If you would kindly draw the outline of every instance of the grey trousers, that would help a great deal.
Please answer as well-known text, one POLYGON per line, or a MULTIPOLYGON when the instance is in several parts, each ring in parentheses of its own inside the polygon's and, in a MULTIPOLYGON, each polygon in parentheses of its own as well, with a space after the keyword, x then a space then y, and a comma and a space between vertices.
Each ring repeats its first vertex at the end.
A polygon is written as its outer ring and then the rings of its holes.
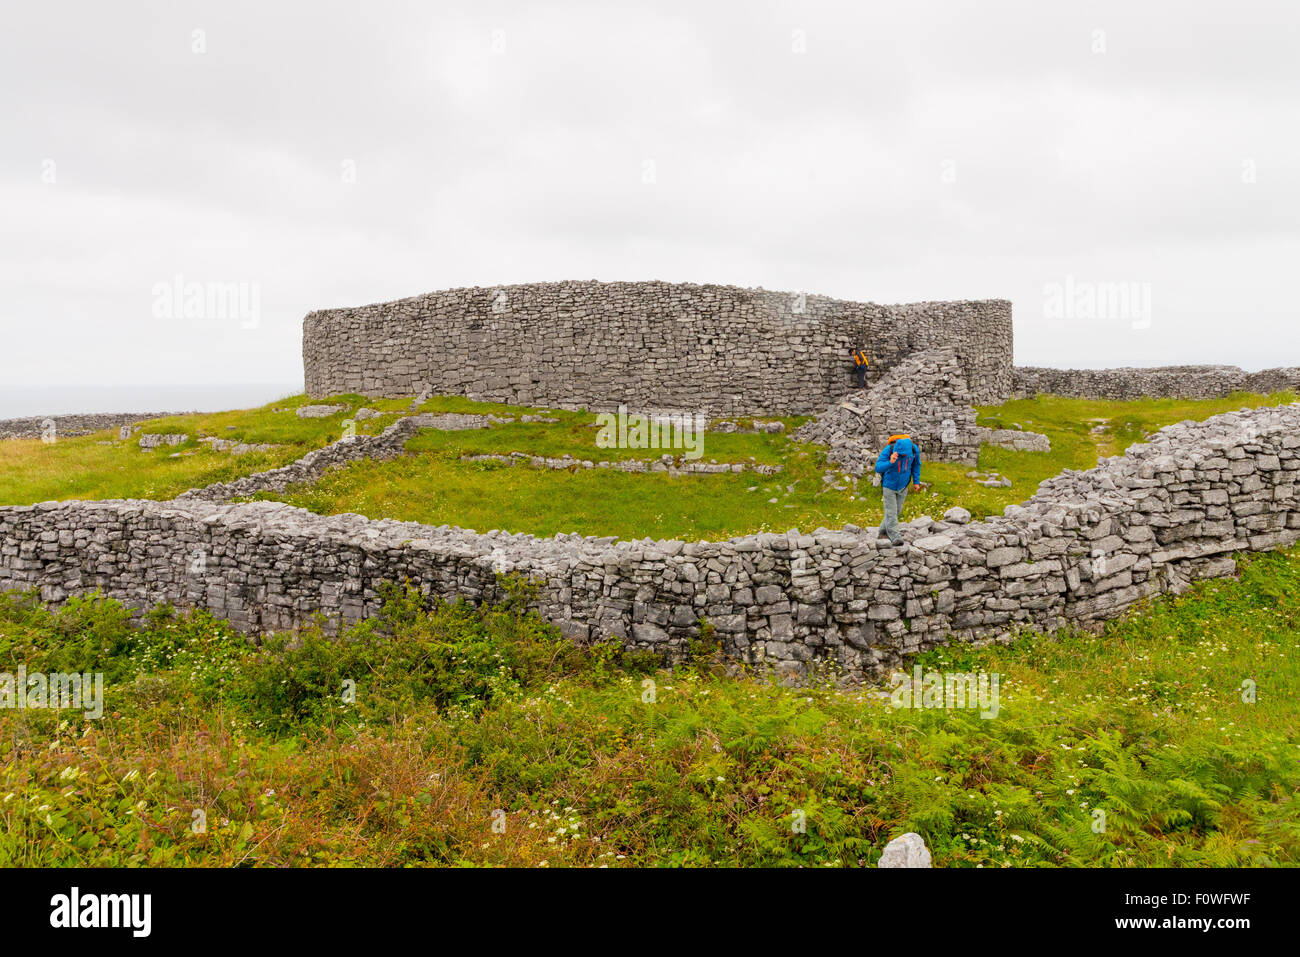
POLYGON ((909 490, 906 485, 902 490, 896 491, 882 487, 884 510, 884 520, 879 528, 892 540, 897 540, 900 536, 899 519, 909 490))

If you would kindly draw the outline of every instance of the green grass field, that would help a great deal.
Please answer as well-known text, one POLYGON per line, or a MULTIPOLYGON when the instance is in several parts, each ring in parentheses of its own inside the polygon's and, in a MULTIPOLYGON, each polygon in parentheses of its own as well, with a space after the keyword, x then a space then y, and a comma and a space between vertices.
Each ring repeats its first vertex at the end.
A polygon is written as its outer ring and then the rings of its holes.
MULTIPOLYGON (((407 443, 412 456, 386 462, 359 462, 333 472, 312 486, 291 488, 280 499, 322 514, 354 512, 373 517, 548 535, 563 532, 636 538, 715 539, 756 532, 877 525, 883 517, 879 491, 866 482, 837 491, 822 480, 827 469, 822 449, 778 434, 707 434, 701 461, 778 463, 784 470, 773 477, 749 473, 710 475, 625 474, 591 470, 555 471, 460 461, 462 455, 518 451, 555 457, 568 453, 580 458, 655 457, 656 451, 595 449, 591 415, 558 412, 558 424, 512 424, 472 432, 423 432, 407 443)), ((981 518, 1031 497, 1040 482, 1068 468, 1086 469, 1164 426, 1186 419, 1203 419, 1220 412, 1295 400, 1291 393, 1269 397, 1241 394, 1219 400, 1106 402, 1043 396, 978 410, 980 424, 1042 432, 1052 439, 1051 453, 1014 452, 985 445, 976 470, 995 470, 1013 480, 1012 488, 986 488, 966 476, 972 467, 925 461, 922 475, 930 487, 907 498, 905 520, 924 514, 937 518, 957 504, 981 518)))
POLYGON ((308 629, 294 644, 272 635, 257 649, 205 614, 155 614, 137 629, 116 602, 87 598, 53 610, 15 594, 0 600, 0 659, 36 671, 100 671, 106 676, 104 718, 92 721, 70 711, 0 709, 0 865, 161 865, 872 866, 889 839, 912 829, 924 836, 938 866, 1267 866, 1300 864, 1300 552, 1253 556, 1240 579, 1203 583, 1181 598, 1156 600, 1095 635, 1029 636, 1006 648, 937 650, 919 659, 923 668, 1000 675, 997 717, 956 709, 896 709, 868 689, 784 688, 753 678, 723 677, 705 643, 691 663, 670 672, 606 646, 578 649, 514 601, 492 609, 443 604, 428 612, 397 591, 384 612, 334 642, 308 629))
MULTIPOLYGON (((49 609, 30 596, 0 596, 0 669, 104 674, 106 705, 98 721, 70 711, 0 709, 0 865, 490 865, 559 866, 689 865, 872 866, 887 840, 911 829, 923 834, 938 866, 1264 866, 1300 864, 1300 550, 1249 557, 1240 579, 1201 584, 1185 596, 1147 602, 1096 635, 1027 636, 1009 648, 939 649, 916 661, 925 670, 1000 675, 997 717, 960 709, 894 709, 878 689, 782 688, 762 678, 726 676, 706 635, 690 661, 669 672, 644 656, 571 645, 528 610, 524 585, 502 607, 422 606, 395 590, 384 612, 333 641, 313 629, 252 644, 206 614, 159 611, 135 628, 122 605, 94 596, 49 609)), ((825 490, 823 453, 779 434, 708 435, 703 459, 782 464, 779 477, 550 472, 461 462, 461 455, 512 451, 602 459, 649 456, 638 450, 596 449, 590 414, 556 411, 556 422, 415 435, 405 459, 348 466, 284 497, 309 509, 520 531, 712 538, 760 530, 876 523, 880 508, 873 488, 825 490)), ((253 410, 151 421, 148 432, 189 432, 186 445, 147 452, 108 433, 54 442, 0 441, 0 502, 17 505, 58 498, 159 497, 281 464, 334 440, 361 404, 397 411, 408 401, 339 397, 347 410, 325 420, 298 419, 299 396, 253 410), (201 434, 285 446, 273 453, 236 458, 196 446, 201 434)), ((979 410, 981 423, 1048 433, 1051 453, 1018 453, 984 447, 979 467, 1014 479, 1010 490, 976 487, 964 466, 926 463, 927 492, 909 497, 907 518, 961 504, 978 516, 997 513, 1064 468, 1085 468, 1172 422, 1295 399, 1294 394, 1195 401, 1096 402, 1043 396, 979 410)), ((438 397, 424 411, 531 411, 438 397)), ((388 418, 357 424, 361 433, 383 429, 388 418)))
MULTIPOLYGON (((350 410, 325 419, 299 419, 294 410, 310 402, 303 396, 282 399, 257 409, 166 417, 145 422, 140 433, 185 433, 190 439, 181 445, 141 450, 138 433, 123 441, 115 429, 45 443, 37 439, 0 440, 0 505, 27 505, 50 500, 139 498, 168 499, 194 487, 223 482, 288 463, 343 436, 343 424, 352 411, 367 403, 359 396, 342 396, 337 401, 348 404, 350 410), (249 443, 281 445, 282 449, 236 457, 202 446, 197 440, 203 435, 249 443)), ((391 423, 391 418, 354 423, 358 434, 369 434, 391 423)), ((369 403, 373 409, 405 408, 402 400, 380 400, 369 403)))
MULTIPOLYGON (((651 459, 665 453, 659 449, 598 448, 592 413, 531 409, 437 396, 422 404, 421 411, 491 413, 507 416, 544 412, 554 423, 505 423, 488 429, 454 432, 424 430, 408 441, 409 456, 385 462, 362 461, 330 472, 314 485, 291 487, 280 499, 322 514, 356 512, 367 516, 548 535, 563 532, 623 537, 722 538, 755 532, 876 525, 881 519, 880 494, 865 481, 856 487, 835 469, 832 484, 822 480, 828 470, 822 448, 794 441, 788 436, 804 419, 788 417, 786 434, 707 433, 700 461, 779 465, 783 471, 770 477, 751 472, 716 475, 629 474, 606 470, 555 471, 460 460, 466 455, 515 452, 592 460, 651 459)), ((0 441, 0 505, 66 499, 171 498, 188 489, 280 466, 341 437, 345 424, 362 405, 393 412, 406 409, 409 399, 370 400, 347 394, 319 401, 345 405, 346 410, 326 419, 299 419, 293 410, 309 401, 300 395, 251 410, 174 417, 147 422, 145 432, 186 432, 191 440, 180 446, 141 451, 136 437, 120 442, 114 430, 45 444, 37 440, 0 441), (197 444, 201 435, 283 446, 272 452, 233 457, 197 444)), ((927 460, 922 471, 929 488, 909 496, 904 517, 938 516, 958 504, 982 518, 1031 496, 1040 482, 1067 468, 1086 469, 1165 425, 1240 408, 1294 401, 1292 392, 1271 396, 1239 394, 1221 400, 1108 402, 1043 396, 978 409, 980 424, 1037 431, 1052 438, 1051 453, 1015 452, 984 446, 977 469, 1010 477, 1012 488, 986 488, 966 476, 971 467, 927 460)), ((358 434, 374 434, 394 420, 391 416, 354 423, 358 434)))

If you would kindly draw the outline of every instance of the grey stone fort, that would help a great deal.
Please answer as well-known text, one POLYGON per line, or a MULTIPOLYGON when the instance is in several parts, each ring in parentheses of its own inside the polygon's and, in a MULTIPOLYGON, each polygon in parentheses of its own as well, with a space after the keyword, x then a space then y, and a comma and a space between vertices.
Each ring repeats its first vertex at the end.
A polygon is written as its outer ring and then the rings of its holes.
POLYGON ((408 396, 426 391, 508 403, 605 411, 624 403, 633 408, 681 408, 709 413, 786 415, 819 412, 853 386, 849 348, 861 347, 871 359, 867 383, 874 384, 903 358, 932 348, 955 347, 975 404, 998 404, 1010 397, 1013 381, 1012 304, 1006 300, 958 301, 887 305, 840 300, 816 295, 729 286, 639 282, 570 281, 452 289, 385 303, 311 312, 303 322, 305 389, 313 397, 356 392, 371 397, 408 396))

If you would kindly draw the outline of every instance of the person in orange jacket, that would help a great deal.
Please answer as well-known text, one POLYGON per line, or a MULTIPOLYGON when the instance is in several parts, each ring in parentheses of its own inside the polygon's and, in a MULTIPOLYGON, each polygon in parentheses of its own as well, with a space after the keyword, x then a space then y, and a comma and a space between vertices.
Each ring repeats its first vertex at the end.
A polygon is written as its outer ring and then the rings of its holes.
POLYGON ((854 347, 850 347, 849 354, 854 363, 854 372, 856 379, 856 388, 866 388, 866 383, 865 378, 868 365, 869 364, 864 352, 854 347))

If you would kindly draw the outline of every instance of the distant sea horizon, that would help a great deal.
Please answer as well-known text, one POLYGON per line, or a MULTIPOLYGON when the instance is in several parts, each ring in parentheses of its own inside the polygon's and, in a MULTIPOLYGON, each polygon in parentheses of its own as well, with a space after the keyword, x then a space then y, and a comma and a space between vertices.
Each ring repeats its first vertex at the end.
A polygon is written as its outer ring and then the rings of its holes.
POLYGON ((259 383, 164 385, 41 386, 0 388, 0 419, 84 413, 211 412, 257 407, 278 399, 303 393, 303 383, 259 383))

